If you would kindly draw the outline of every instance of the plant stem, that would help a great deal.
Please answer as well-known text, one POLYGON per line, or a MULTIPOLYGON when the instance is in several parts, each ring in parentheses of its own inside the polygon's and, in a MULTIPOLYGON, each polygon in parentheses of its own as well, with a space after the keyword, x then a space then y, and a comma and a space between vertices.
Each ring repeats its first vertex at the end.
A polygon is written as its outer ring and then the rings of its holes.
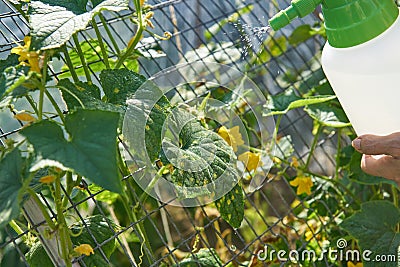
POLYGON ((335 179, 338 179, 339 177, 339 173, 340 159, 341 141, 341 129, 340 127, 337 131, 337 151, 336 158, 335 175, 335 179))
POLYGON ((396 208, 397 207, 398 209, 399 205, 399 202, 398 191, 397 187, 392 185, 391 188, 392 188, 393 202, 396 208))
POLYGON ((270 149, 270 151, 273 151, 274 146, 277 144, 277 138, 279 130, 280 125, 283 115, 281 114, 279 115, 278 115, 275 125, 274 131, 273 134, 272 141, 270 149))
POLYGON ((306 169, 308 168, 312 158, 318 142, 319 136, 322 131, 322 125, 318 123, 317 127, 317 131, 315 135, 314 136, 313 142, 311 146, 310 150, 306 163, 304 167, 304 169, 306 169))
POLYGON ((122 202, 124 207, 131 222, 137 222, 136 227, 136 229, 140 235, 147 247, 148 247, 149 253, 146 253, 146 256, 150 264, 151 262, 152 264, 152 259, 154 258, 152 249, 144 227, 144 222, 138 222, 137 216, 136 214, 136 210, 130 209, 128 201, 128 197, 125 192, 121 197, 122 202))
MULTIPOLYGON (((144 227, 144 223, 143 221, 139 222, 138 221, 139 211, 139 204, 144 202, 137 202, 134 208, 131 208, 129 204, 129 203, 130 198, 133 204, 134 201, 134 197, 133 196, 129 196, 125 190, 124 192, 121 196, 121 199, 123 203, 124 209, 126 210, 128 217, 131 222, 137 222, 139 223, 137 223, 135 227, 137 231, 140 235, 144 242, 148 248, 149 252, 145 254, 150 264, 154 258, 154 254, 151 247, 147 234, 144 227)), ((123 175, 129 175, 129 171, 123 161, 122 156, 119 150, 118 151, 118 163, 123 175)), ((127 184, 131 181, 127 180, 127 184)))
POLYGON ((156 184, 160 177, 162 177, 163 172, 164 172, 166 168, 167 170, 167 166, 165 165, 160 168, 160 169, 157 173, 155 177, 153 177, 153 178, 147 186, 145 191, 141 194, 139 198, 139 202, 142 203, 145 201, 149 193, 148 192, 152 190, 156 184))
POLYGON ((59 233, 60 241, 62 256, 65 262, 67 267, 72 267, 70 256, 70 252, 72 251, 72 242, 70 238, 68 227, 63 213, 64 209, 62 204, 61 191, 61 180, 59 176, 57 176, 55 181, 54 200, 56 206, 57 216, 58 229, 59 233))
POLYGON ((47 223, 52 230, 56 229, 56 226, 52 219, 50 217, 46 209, 43 204, 38 197, 35 191, 28 187, 27 189, 26 187, 27 192, 29 193, 32 198, 36 203, 40 209, 47 223))
POLYGON ((46 88, 47 70, 47 68, 48 58, 45 54, 44 61, 42 72, 41 82, 39 87, 40 91, 39 98, 38 120, 42 120, 43 114, 44 95, 46 88))
POLYGON ((136 47, 136 46, 139 42, 142 36, 145 26, 143 23, 143 19, 142 8, 140 4, 140 0, 134 0, 134 2, 138 18, 138 22, 139 22, 137 31, 132 41, 130 41, 126 51, 125 52, 121 57, 119 57, 116 63, 115 68, 116 69, 120 68, 125 60, 129 57, 136 47))
MULTIPOLYGON (((167 244, 169 248, 172 248, 173 246, 173 241, 167 217, 166 212, 164 208, 160 208, 160 216, 161 214, 162 223, 164 230, 165 236, 167 240, 167 244)), ((159 208, 160 206, 160 202, 158 202, 159 208)))
POLYGON ((66 64, 71 73, 71 75, 75 83, 79 81, 78 75, 77 74, 75 70, 75 67, 72 62, 67 49, 65 45, 63 47, 63 51, 66 62, 66 64))
POLYGON ((68 202, 68 195, 69 197, 75 184, 72 178, 72 172, 67 172, 66 175, 66 186, 67 186, 66 190, 66 194, 63 199, 62 203, 62 207, 65 208, 67 206, 68 202))
POLYGON ((107 69, 110 69, 110 66, 108 58, 108 54, 105 47, 102 37, 96 22, 95 18, 93 18, 92 21, 92 25, 95 31, 97 39, 98 39, 99 45, 101 49, 102 54, 104 63, 107 69))
POLYGON ((75 34, 77 33, 73 34, 73 38, 78 54, 82 64, 82 66, 84 70, 86 78, 89 83, 92 83, 90 72, 88 68, 87 63, 85 58, 81 47, 79 42, 77 34, 75 34))
POLYGON ((9 223, 9 224, 18 235, 22 235, 22 236, 24 240, 27 238, 24 234, 23 236, 24 232, 16 222, 15 220, 11 220, 9 223))
POLYGON ((22 17, 27 21, 25 22, 29 22, 29 18, 26 14, 18 4, 16 4, 12 6, 17 10, 20 15, 22 15, 22 17))
POLYGON ((43 107, 44 95, 44 91, 46 91, 46 88, 44 86, 40 86, 39 101, 38 119, 40 121, 41 121, 43 117, 43 107))
POLYGON ((51 94, 48 90, 45 90, 45 93, 47 97, 50 101, 57 113, 63 123, 64 125, 65 123, 65 117, 63 113, 59 107, 57 103, 51 94))
POLYGON ((112 43, 117 55, 119 56, 120 52, 120 50, 117 43, 114 38, 114 37, 109 28, 107 24, 107 22, 104 17, 100 12, 99 15, 98 15, 108 36, 112 43))

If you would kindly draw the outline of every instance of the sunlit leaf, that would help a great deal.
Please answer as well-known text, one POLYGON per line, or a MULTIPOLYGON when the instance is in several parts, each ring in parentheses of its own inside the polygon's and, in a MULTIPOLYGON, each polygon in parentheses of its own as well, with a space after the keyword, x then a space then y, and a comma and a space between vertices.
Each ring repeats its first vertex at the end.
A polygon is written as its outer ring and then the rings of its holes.
POLYGON ((179 193, 186 198, 192 198, 209 193, 207 188, 202 186, 207 185, 222 175, 226 176, 228 181, 232 181, 232 185, 238 181, 238 174, 236 168, 236 158, 231 147, 217 133, 205 129, 195 117, 188 112, 178 109, 174 109, 166 123, 168 128, 174 133, 179 134, 179 136, 172 135, 165 137, 162 143, 163 150, 161 159, 164 164, 172 164, 175 168, 171 175, 172 182, 182 188, 179 193), (204 189, 200 191, 199 187, 204 189))
POLYGON ((304 110, 308 113, 309 116, 315 120, 316 120, 321 124, 325 126, 333 127, 338 128, 346 127, 351 125, 348 120, 346 115, 343 110, 333 105, 321 104, 316 104, 311 106, 307 106, 304 110))
POLYGON ((208 249, 209 248, 205 249, 201 249, 196 253, 192 254, 187 258, 183 259, 178 265, 174 265, 174 267, 214 267, 223 266, 223 264, 220 258, 214 248, 208 249))
POLYGON ((170 103, 161 90, 152 82, 146 82, 144 86, 129 99, 128 109, 124 118, 124 130, 125 140, 129 143, 130 147, 135 155, 143 159, 147 156, 153 162, 160 157, 161 143, 161 135, 164 123, 170 108, 170 103), (143 139, 145 142, 145 150, 142 145, 143 139), (143 127, 138 127, 138 125, 143 125, 145 129, 143 133, 143 127))
POLYGON ((99 3, 91 11, 86 11, 86 5, 87 1, 72 1, 50 0, 42 0, 40 1, 31 1, 29 10, 31 31, 32 41, 31 48, 35 50, 45 50, 59 47, 68 41, 75 32, 82 30, 84 30, 93 17, 95 15, 103 10, 118 11, 128 8, 129 0, 106 0, 99 3))
POLYGON ((283 137, 278 140, 276 146, 274 150, 274 156, 275 156, 282 159, 286 159, 292 156, 294 151, 294 148, 292 139, 290 135, 288 135, 283 137))
POLYGON ((314 28, 307 24, 305 24, 296 28, 289 37, 288 40, 290 45, 296 46, 306 41, 310 38, 316 35, 320 35, 324 36, 325 34, 325 29, 322 23, 320 28, 314 28))
POLYGON ((279 36, 281 37, 273 38, 272 38, 270 42, 268 44, 268 48, 270 52, 272 57, 277 57, 284 53, 287 49, 287 41, 285 36, 279 36))
POLYGON ((135 93, 138 88, 146 81, 145 77, 139 74, 129 70, 125 69, 119 69, 115 70, 105 70, 101 72, 100 77, 100 81, 104 92, 107 98, 107 102, 120 105, 126 105, 126 100, 135 93))
POLYGON ((266 108, 271 111, 264 115, 268 116, 285 114, 290 110, 302 107, 319 104, 335 99, 337 97, 332 95, 324 96, 313 96, 305 98, 302 98, 297 95, 293 89, 289 89, 274 96, 268 96, 266 108))
POLYGON ((221 198, 216 201, 216 205, 221 215, 221 217, 233 227, 235 228, 239 228, 244 217, 244 197, 242 188, 238 183, 234 188, 221 198))
POLYGON ((95 184, 91 184, 90 186, 89 184, 89 189, 91 193, 91 194, 95 194, 94 199, 98 201, 104 202, 110 205, 112 204, 118 199, 119 195, 119 194, 106 190, 95 184))
POLYGON ((69 111, 74 111, 72 110, 83 108, 110 111, 118 112, 122 114, 124 111, 124 109, 115 105, 102 101, 100 95, 100 89, 96 85, 85 82, 78 82, 75 84, 68 79, 64 79, 59 81, 57 85, 61 90, 62 96, 64 100, 67 105, 69 111))

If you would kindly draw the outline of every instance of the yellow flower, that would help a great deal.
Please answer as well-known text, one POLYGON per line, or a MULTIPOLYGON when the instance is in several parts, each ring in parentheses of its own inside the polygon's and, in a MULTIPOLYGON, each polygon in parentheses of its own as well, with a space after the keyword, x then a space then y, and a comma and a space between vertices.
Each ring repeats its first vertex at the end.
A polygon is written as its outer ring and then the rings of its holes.
POLYGON ((233 149, 234 153, 235 152, 237 151, 237 147, 244 144, 241 133, 239 131, 239 126, 234 126, 233 128, 229 129, 224 126, 223 126, 219 128, 218 133, 233 149))
POLYGON ((140 6, 143 6, 146 1, 147 0, 140 0, 140 6))
POLYGON ((31 115, 30 114, 25 112, 21 112, 21 113, 16 114, 15 113, 14 118, 21 121, 29 122, 33 122, 37 119, 31 115))
POLYGON ((297 158, 296 157, 292 157, 292 161, 290 165, 295 168, 298 168, 299 167, 299 163, 297 158))
POLYGON ((312 183, 311 177, 303 176, 299 176, 294 179, 295 180, 290 181, 290 185, 297 187, 297 195, 301 195, 301 194, 305 193, 308 195, 312 194, 311 193, 311 188, 313 185, 313 181, 312 183))
POLYGON ((53 175, 46 175, 48 176, 44 176, 39 179, 39 182, 46 184, 49 184, 54 182, 55 178, 55 176, 53 175))
POLYGON ((29 36, 25 36, 24 41, 24 46, 19 45, 16 47, 12 48, 11 53, 17 54, 20 56, 18 60, 19 60, 21 65, 26 66, 30 66, 30 70, 35 72, 40 73, 39 58, 39 53, 36 51, 30 51, 31 37, 29 36))
POLYGON ((274 156, 272 159, 272 161, 276 164, 281 164, 282 162, 280 158, 279 160, 279 158, 274 156))
POLYGON ((305 240, 308 242, 313 238, 315 233, 314 232, 313 230, 308 230, 305 234, 305 240))
POLYGON ((257 168, 260 161, 260 154, 258 153, 253 153, 249 151, 246 152, 238 156, 238 159, 244 163, 246 164, 246 169, 249 171, 255 170, 257 168))
POLYGON ((78 255, 82 255, 83 254, 87 256, 90 256, 90 254, 94 254, 93 247, 92 249, 91 245, 87 244, 82 244, 74 248, 74 251, 78 253, 80 254, 78 255))
POLYGON ((347 262, 347 267, 363 267, 363 263, 359 262, 355 264, 351 262, 347 262))

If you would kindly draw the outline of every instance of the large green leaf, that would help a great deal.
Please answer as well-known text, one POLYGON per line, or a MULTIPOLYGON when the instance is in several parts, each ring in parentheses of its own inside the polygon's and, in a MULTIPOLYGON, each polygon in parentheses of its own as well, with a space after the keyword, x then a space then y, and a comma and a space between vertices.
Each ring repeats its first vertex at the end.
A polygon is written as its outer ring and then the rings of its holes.
POLYGON ((256 59, 258 64, 266 63, 270 61, 272 57, 277 57, 284 53, 287 49, 287 41, 285 36, 281 36, 276 38, 270 37, 269 37, 263 42, 263 46, 268 48, 267 49, 263 49, 260 53, 256 54, 255 60, 256 59))
POLYGON ((10 221, 15 218, 20 214, 19 205, 19 198, 20 190, 22 186, 22 159, 20 153, 18 149, 14 149, 13 151, 8 153, 4 157, 0 162, 0 228, 2 228, 10 221))
POLYGON ((125 69, 119 69, 115 70, 105 70, 101 72, 100 77, 100 81, 104 92, 107 98, 107 102, 120 105, 126 105, 126 100, 135 93, 138 88, 146 81, 145 77, 139 74, 129 70, 125 69))
POLYGON ((373 261, 377 255, 397 255, 397 250, 400 244, 400 235, 396 229, 396 228, 400 222, 400 211, 391 202, 385 201, 372 201, 361 204, 361 210, 345 220, 340 226, 347 231, 358 240, 358 244, 363 251, 369 250, 373 253, 369 257, 372 261, 363 261, 365 267, 384 267, 397 266, 397 262, 379 262, 373 261))
POLYGON ((127 8, 129 1, 127 0, 106 0, 100 3, 91 10, 86 12, 86 0, 67 1, 57 0, 44 0, 40 1, 31 1, 29 10, 31 31, 32 41, 31 48, 35 50, 45 50, 59 47, 66 43, 76 31, 84 30, 93 17, 93 16, 103 10, 119 11, 127 8))
POLYGON ((67 105, 69 111, 71 111, 80 108, 84 108, 98 110, 111 111, 118 112, 122 114, 124 113, 124 109, 115 105, 108 103, 102 101, 100 95, 100 89, 96 85, 85 82, 78 82, 74 85, 69 79, 64 79, 59 81, 57 85, 61 90, 63 98, 67 105))
POLYGON ((180 267, 214 267, 223 266, 223 264, 215 249, 211 248, 212 249, 200 249, 197 253, 193 254, 181 261, 178 265, 174 265, 175 267, 179 266, 180 267))
POLYGON ((238 174, 236 168, 236 157, 231 147, 216 133, 208 130, 203 127, 191 113, 178 109, 174 109, 166 122, 166 128, 170 130, 172 134, 166 136, 162 142, 162 155, 161 159, 164 164, 171 163, 175 168, 171 175, 172 182, 180 187, 179 193, 185 198, 192 198, 209 193, 208 188, 204 186, 219 178, 223 175, 227 181, 231 181, 232 185, 238 181, 238 174))
POLYGON ((351 125, 348 121, 347 117, 342 109, 332 105, 326 104, 318 104, 310 106, 309 106, 304 109, 309 115, 309 116, 315 120, 317 120, 320 124, 331 127, 340 128, 344 127, 351 126, 351 125))
POLYGON ((278 140, 275 148, 274 149, 274 156, 275 156, 282 159, 287 159, 293 155, 294 149, 293 143, 292 139, 290 135, 288 135, 283 137, 278 140))
POLYGON ((273 96, 269 95, 267 101, 266 108, 267 108, 272 112, 283 112, 288 108, 291 103, 302 99, 302 98, 297 95, 293 89, 288 89, 288 90, 273 96))
POLYGON ((161 147, 161 136, 164 122, 170 109, 170 103, 163 93, 157 86, 157 85, 149 81, 144 84, 129 100, 128 109, 124 118, 124 127, 123 131, 125 138, 136 157, 138 157, 143 161, 147 156, 152 163, 159 158, 161 147), (143 141, 145 141, 145 146, 143 146, 143 141))
POLYGON ((107 190, 105 190, 99 186, 95 184, 91 184, 88 189, 90 190, 91 194, 95 194, 94 199, 98 201, 104 202, 110 205, 111 205, 118 199, 119 195, 119 194, 111 192, 107 190))
POLYGON ((290 45, 296 46, 304 42, 315 35, 325 35, 325 28, 322 23, 320 28, 315 28, 310 25, 306 24, 305 24, 296 28, 289 37, 288 40, 290 45))
POLYGON ((238 183, 234 188, 221 198, 216 201, 216 205, 223 219, 228 222, 231 226, 235 228, 239 228, 244 217, 244 198, 243 191, 240 185, 238 183))
MULTIPOLYGON (((115 234, 114 232, 116 225, 111 222, 107 222, 99 215, 89 217, 84 219, 84 228, 81 223, 72 225, 70 229, 74 236, 70 237, 75 247, 81 244, 88 244, 95 248, 99 244, 106 243, 101 246, 101 250, 104 252, 105 256, 109 258, 116 248, 116 244, 115 240, 106 241, 115 234)), ((27 261, 31 267, 36 267, 53 266, 51 261, 40 242, 36 242, 30 249, 25 256, 27 261)), ((93 255, 84 257, 83 260, 86 266, 90 266, 94 267, 99 266, 106 266, 108 265, 99 251, 95 250, 93 255)))
POLYGON ((281 37, 274 38, 273 37, 269 43, 268 41, 268 45, 269 51, 272 57, 277 57, 284 53, 287 49, 287 44, 286 37, 284 36, 279 36, 281 37))
POLYGON ((55 166, 74 171, 79 174, 86 177, 106 189, 115 192, 121 192, 120 174, 117 165, 117 129, 119 118, 119 114, 114 112, 87 110, 78 109, 76 112, 66 116, 65 129, 69 136, 66 140, 62 129, 56 122, 48 121, 41 121, 23 129, 21 132, 33 146, 35 150, 37 158, 37 162, 32 166, 31 170, 36 170, 48 166, 55 166))
POLYGON ((327 96, 313 96, 305 98, 302 98, 297 95, 293 89, 289 89, 274 96, 268 96, 266 108, 271 111, 266 114, 268 116, 285 114, 289 111, 293 109, 311 105, 314 105, 326 102, 336 98, 336 96, 329 95, 327 96))
POLYGON ((45 4, 49 4, 50 5, 63 7, 69 10, 73 10, 76 14, 81 14, 86 12, 86 8, 88 1, 89 0, 67 0, 69 1, 61 0, 38 0, 41 2, 45 4))

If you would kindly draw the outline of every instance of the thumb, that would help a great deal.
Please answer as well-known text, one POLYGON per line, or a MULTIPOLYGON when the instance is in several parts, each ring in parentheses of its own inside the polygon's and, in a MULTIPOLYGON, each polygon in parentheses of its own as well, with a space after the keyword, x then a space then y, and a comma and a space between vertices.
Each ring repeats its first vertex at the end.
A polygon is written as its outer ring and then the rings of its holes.
POLYGON ((361 153, 369 155, 379 155, 383 154, 390 155, 396 158, 400 158, 400 132, 384 136, 368 135, 364 135, 360 136, 354 140, 353 139, 352 145, 355 149, 361 153))
POLYGON ((369 155, 363 155, 361 163, 361 167, 363 171, 371 175, 375 176, 382 177, 396 181, 400 186, 400 160, 387 155, 381 155, 377 156, 369 155))

